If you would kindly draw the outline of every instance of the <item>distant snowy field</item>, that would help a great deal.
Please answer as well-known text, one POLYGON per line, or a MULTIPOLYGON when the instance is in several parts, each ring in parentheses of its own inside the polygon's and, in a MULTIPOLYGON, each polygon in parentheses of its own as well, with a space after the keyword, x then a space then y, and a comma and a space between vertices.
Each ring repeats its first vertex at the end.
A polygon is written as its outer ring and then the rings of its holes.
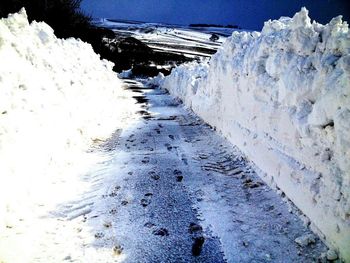
POLYGON ((135 21, 129 21, 105 19, 99 19, 94 21, 96 25, 108 28, 116 32, 118 36, 131 36, 136 38, 146 44, 154 50, 169 53, 179 53, 189 57, 210 57, 220 47, 227 37, 231 35, 234 30, 230 28, 208 27, 190 27, 178 25, 139 22, 135 21), (216 41, 210 41, 211 34, 215 34, 220 38, 216 41))
POLYGON ((172 94, 180 98, 200 116, 241 149, 261 170, 261 176, 271 185, 277 187, 280 193, 284 193, 311 219, 311 227, 325 237, 327 243, 339 250, 343 257, 350 261, 350 77, 350 34, 348 24, 337 17, 332 20, 326 26, 310 21, 307 9, 303 9, 292 18, 283 17, 278 20, 266 22, 262 32, 234 32, 207 64, 194 62, 176 67, 166 79, 161 76, 151 81, 159 83, 172 94))
MULTIPOLYGON (((94 53, 90 45, 75 39, 64 40, 56 38, 53 31, 47 24, 34 22, 29 24, 24 9, 21 12, 0 20, 0 233, 4 234, 6 229, 14 228, 18 224, 30 224, 32 218, 40 209, 54 207, 56 199, 61 201, 82 190, 83 185, 77 176, 86 172, 90 166, 100 158, 87 153, 94 141, 108 138, 116 129, 121 128, 132 121, 131 114, 137 108, 130 94, 122 89, 122 83, 112 70, 112 64, 106 61, 101 61, 98 55, 94 53), (68 182, 64 188, 60 186, 62 182, 68 182)), ((8 239, 6 245, 2 244, 0 235, 0 256, 10 255, 26 258, 26 254, 16 255, 16 251, 11 249, 11 243, 8 239)), ((37 233, 30 236, 33 240, 22 240, 29 251, 34 244, 37 233)), ((18 259, 7 262, 25 262, 18 259)), ((19 239, 13 243, 18 245, 19 239)))

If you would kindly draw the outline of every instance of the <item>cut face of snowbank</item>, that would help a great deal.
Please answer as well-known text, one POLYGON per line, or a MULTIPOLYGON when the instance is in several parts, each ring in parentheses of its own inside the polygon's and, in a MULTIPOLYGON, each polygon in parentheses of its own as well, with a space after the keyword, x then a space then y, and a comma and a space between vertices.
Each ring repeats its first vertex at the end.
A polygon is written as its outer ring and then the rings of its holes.
POLYGON ((136 108, 134 101, 129 93, 121 88, 122 84, 112 69, 112 64, 107 61, 101 61, 98 55, 94 53, 90 45, 79 40, 73 39, 62 40, 56 38, 53 31, 47 24, 34 22, 29 25, 25 10, 0 20, 0 181, 0 232, 9 215, 16 218, 15 213, 21 213, 28 209, 28 200, 37 199, 44 203, 46 198, 53 197, 48 189, 48 181, 56 180, 60 176, 68 178, 71 174, 69 169, 74 167, 81 171, 88 161, 84 154, 94 140, 107 138, 117 128, 121 128, 127 118, 136 108))
POLYGON ((199 64, 193 63, 174 69, 171 75, 162 80, 163 87, 180 98, 208 123, 215 127, 234 144, 238 146, 262 171, 261 176, 272 185, 281 189, 310 219, 315 230, 319 229, 325 236, 327 243, 339 249, 343 258, 350 261, 350 66, 350 35, 348 24, 337 17, 325 26, 311 21, 305 8, 304 8, 292 18, 282 18, 278 20, 266 22, 262 32, 234 32, 219 51, 214 55, 208 64, 199 64))

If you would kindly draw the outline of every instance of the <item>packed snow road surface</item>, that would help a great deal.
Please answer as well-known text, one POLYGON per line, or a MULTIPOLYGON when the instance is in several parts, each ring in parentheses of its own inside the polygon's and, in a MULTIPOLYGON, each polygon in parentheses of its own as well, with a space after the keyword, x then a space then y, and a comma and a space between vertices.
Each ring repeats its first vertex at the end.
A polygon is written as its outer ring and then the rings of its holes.
POLYGON ((315 262, 326 248, 320 240, 311 233, 278 195, 262 182, 240 152, 164 91, 145 86, 141 83, 133 80, 125 80, 127 90, 131 90, 139 104, 141 118, 122 130, 117 130, 111 138, 92 149, 92 154, 99 156, 101 162, 75 182, 68 180, 54 182, 66 190, 58 194, 53 192, 58 204, 49 211, 45 205, 39 204, 29 214, 30 218, 6 229, 2 234, 1 244, 7 248, 2 262, 140 262, 211 262, 315 262), (75 183, 77 189, 75 195, 66 196, 75 183))
MULTIPOLYGON (((87 213, 74 219, 81 222, 82 232, 91 231, 95 239, 85 244, 86 248, 96 250, 95 261, 99 259, 98 250, 110 251, 111 262, 266 262, 314 262, 325 248, 323 244, 306 229, 299 218, 292 214, 281 198, 262 182, 239 152, 195 116, 184 108, 164 91, 146 87, 139 82, 127 81, 129 89, 135 91, 135 98, 141 103, 143 120, 123 132, 104 144, 103 148, 113 156, 110 161, 104 164, 104 176, 100 176, 100 195, 95 198, 87 213), (301 246, 295 242, 296 237, 301 240, 301 246)), ((86 260, 72 255, 67 256, 68 261, 77 262, 86 260)))

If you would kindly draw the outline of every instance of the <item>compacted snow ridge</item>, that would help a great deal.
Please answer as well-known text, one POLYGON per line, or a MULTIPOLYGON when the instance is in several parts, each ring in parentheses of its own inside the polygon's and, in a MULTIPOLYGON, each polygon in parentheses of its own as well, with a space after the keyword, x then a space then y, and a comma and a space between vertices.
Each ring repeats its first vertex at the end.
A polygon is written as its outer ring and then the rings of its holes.
POLYGON ((342 21, 341 16, 334 18, 325 26, 310 20, 307 9, 303 8, 293 18, 283 17, 278 20, 266 22, 261 32, 234 32, 207 64, 192 63, 175 68, 170 76, 164 79, 160 76, 157 81, 172 94, 178 97, 197 114, 223 134, 227 139, 240 148, 246 155, 260 170, 260 176, 270 185, 278 188, 280 193, 286 195, 310 220, 309 225, 317 233, 346 260, 350 262, 350 34, 348 24, 342 21))

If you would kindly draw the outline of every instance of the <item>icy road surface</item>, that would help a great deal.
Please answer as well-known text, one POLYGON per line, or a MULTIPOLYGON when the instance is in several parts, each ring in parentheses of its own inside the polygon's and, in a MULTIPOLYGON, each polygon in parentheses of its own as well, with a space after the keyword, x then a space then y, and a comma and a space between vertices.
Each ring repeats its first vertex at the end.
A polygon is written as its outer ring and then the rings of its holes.
POLYGON ((287 206, 280 197, 260 180, 240 153, 200 120, 162 90, 147 88, 140 83, 128 80, 128 88, 135 92, 135 97, 142 106, 143 120, 106 142, 103 147, 105 151, 109 151, 112 157, 107 163, 101 164, 103 168, 98 181, 99 194, 95 194, 90 201, 89 210, 84 212, 85 206, 81 208, 82 213, 76 212, 79 216, 73 219, 79 224, 79 232, 91 237, 91 240, 81 240, 84 244, 82 249, 90 252, 73 251, 65 257, 68 262, 218 262, 315 262, 325 248, 321 241, 315 238, 315 242, 303 247, 294 242, 296 238, 311 234, 303 225, 299 218, 289 212, 287 206), (99 254, 99 250, 104 252, 103 260, 99 254))
MULTIPOLYGON (((149 88, 134 80, 126 80, 126 88, 132 90, 142 109, 138 114, 143 115, 140 120, 122 131, 118 130, 110 139, 94 149, 92 154, 98 153, 105 157, 92 171, 81 177, 77 185, 84 186, 84 191, 77 191, 75 197, 68 201, 63 201, 52 210, 45 212, 45 206, 38 205, 42 212, 30 211, 31 219, 19 223, 19 227, 7 228, 3 242, 7 245, 10 262, 112 262, 144 263, 175 262, 206 262, 210 263, 231 262, 314 262, 326 248, 320 240, 312 235, 297 216, 289 212, 289 208, 276 193, 263 183, 240 153, 193 114, 162 90, 149 88), (305 245, 301 246, 295 242, 296 237, 305 245)), ((67 200, 66 194, 63 190, 55 199, 67 200)), ((69 181, 60 183, 67 189, 71 187, 69 181)))

